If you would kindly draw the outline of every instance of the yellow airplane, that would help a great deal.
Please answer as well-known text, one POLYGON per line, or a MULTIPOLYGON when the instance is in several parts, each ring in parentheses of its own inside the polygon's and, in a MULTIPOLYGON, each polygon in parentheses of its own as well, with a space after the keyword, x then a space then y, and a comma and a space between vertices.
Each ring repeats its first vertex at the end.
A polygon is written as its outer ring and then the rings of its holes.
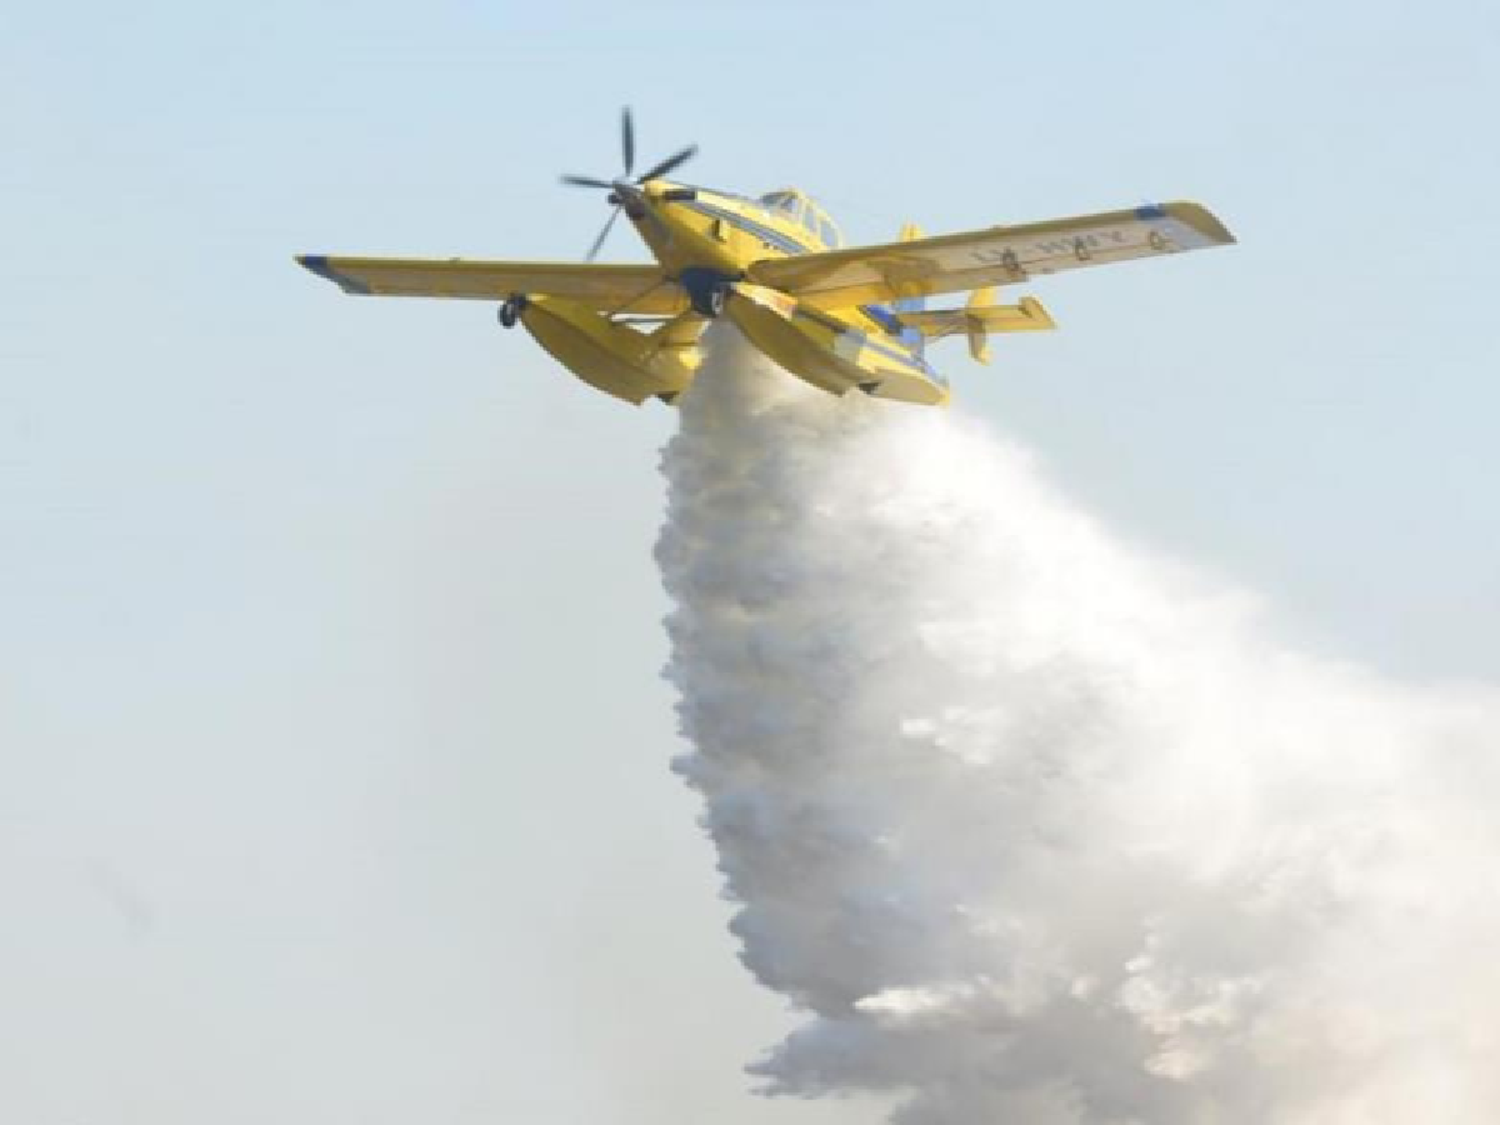
POLYGON ((689 385, 702 358, 699 339, 707 323, 723 315, 778 365, 836 396, 855 388, 877 397, 936 406, 949 400, 949 384, 924 358, 926 341, 966 334, 973 358, 987 363, 989 334, 1054 328, 1052 318, 1033 297, 997 305, 994 290, 1044 274, 1233 243, 1235 238, 1211 212, 1196 203, 1180 202, 932 237, 908 225, 895 243, 847 248, 823 209, 799 190, 781 190, 756 199, 665 179, 698 151, 691 145, 632 179, 636 138, 630 110, 622 114, 623 175, 611 180, 564 175, 564 183, 608 191, 614 210, 583 263, 522 262, 299 256, 297 262, 353 294, 499 300, 498 318, 507 329, 521 323, 561 364, 598 389, 637 405, 652 397, 670 403, 689 385), (657 259, 653 265, 605 265, 593 261, 622 211, 657 259), (964 308, 928 310, 925 297, 971 291, 964 308))

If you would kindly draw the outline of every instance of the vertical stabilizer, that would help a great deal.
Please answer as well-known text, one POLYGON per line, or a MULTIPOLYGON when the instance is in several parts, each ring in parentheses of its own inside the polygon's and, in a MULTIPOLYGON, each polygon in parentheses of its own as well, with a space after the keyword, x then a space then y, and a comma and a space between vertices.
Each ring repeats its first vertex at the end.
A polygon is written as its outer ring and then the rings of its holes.
MULTIPOLYGON (((983 318, 970 315, 967 319, 967 332, 970 352, 973 359, 980 364, 988 364, 990 360, 990 351, 988 339, 988 330, 983 318)), ((972 313, 994 305, 996 290, 993 285, 974 290, 967 303, 965 310, 972 313)))
MULTIPOLYGON (((898 317, 904 312, 920 312, 926 308, 926 299, 922 297, 897 299, 892 304, 892 309, 898 317)), ((920 356, 925 353, 925 337, 916 329, 906 329, 901 334, 901 339, 920 356)), ((908 242, 923 238, 925 233, 918 224, 908 221, 902 224, 899 236, 899 241, 908 242)))

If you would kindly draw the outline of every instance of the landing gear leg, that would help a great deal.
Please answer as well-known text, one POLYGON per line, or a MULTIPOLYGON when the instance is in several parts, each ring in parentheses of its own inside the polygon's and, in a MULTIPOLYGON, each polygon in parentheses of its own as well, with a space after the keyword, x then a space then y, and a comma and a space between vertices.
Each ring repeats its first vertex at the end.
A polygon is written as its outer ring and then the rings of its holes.
POLYGON ((514 294, 505 300, 499 307, 497 313, 498 320, 502 327, 509 329, 515 327, 525 306, 525 296, 518 294, 514 294))

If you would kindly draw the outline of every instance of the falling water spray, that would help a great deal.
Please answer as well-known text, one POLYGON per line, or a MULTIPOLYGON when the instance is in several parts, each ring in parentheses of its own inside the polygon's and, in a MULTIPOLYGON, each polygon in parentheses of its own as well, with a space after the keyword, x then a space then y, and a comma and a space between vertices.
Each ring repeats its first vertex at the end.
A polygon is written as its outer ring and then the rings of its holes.
POLYGON ((777 370, 729 330, 719 330, 663 459, 670 503, 657 554, 671 599, 669 669, 688 750, 674 767, 702 797, 746 969, 792 1003, 801 1025, 750 1068, 768 1094, 886 1093, 900 1125, 1489 1123, 1500 1111, 1500 854, 1492 810, 1500 793, 1500 709, 1489 694, 1405 690, 1356 669, 1287 652, 1258 627, 1253 598, 1121 543, 1051 489, 1027 454, 956 413, 823 395, 777 370))

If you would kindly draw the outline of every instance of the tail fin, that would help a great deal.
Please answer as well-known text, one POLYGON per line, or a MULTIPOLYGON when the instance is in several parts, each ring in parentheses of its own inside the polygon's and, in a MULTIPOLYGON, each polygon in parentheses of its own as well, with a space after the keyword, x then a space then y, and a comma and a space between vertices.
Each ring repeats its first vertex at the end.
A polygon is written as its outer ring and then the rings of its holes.
MULTIPOLYGON (((922 312, 926 307, 926 297, 921 297, 897 299, 892 304, 892 309, 898 317, 905 313, 922 312)), ((925 355, 925 337, 920 331, 909 328, 901 332, 901 339, 919 356, 925 355)), ((899 241, 906 242, 924 238, 923 229, 914 222, 908 221, 902 224, 899 236, 899 241)))
MULTIPOLYGON (((968 316, 968 340, 971 356, 977 363, 988 364, 990 360, 990 351, 987 332, 981 318, 968 316)), ((993 285, 974 290, 966 304, 966 312, 974 313, 994 305, 996 290, 993 285)))

